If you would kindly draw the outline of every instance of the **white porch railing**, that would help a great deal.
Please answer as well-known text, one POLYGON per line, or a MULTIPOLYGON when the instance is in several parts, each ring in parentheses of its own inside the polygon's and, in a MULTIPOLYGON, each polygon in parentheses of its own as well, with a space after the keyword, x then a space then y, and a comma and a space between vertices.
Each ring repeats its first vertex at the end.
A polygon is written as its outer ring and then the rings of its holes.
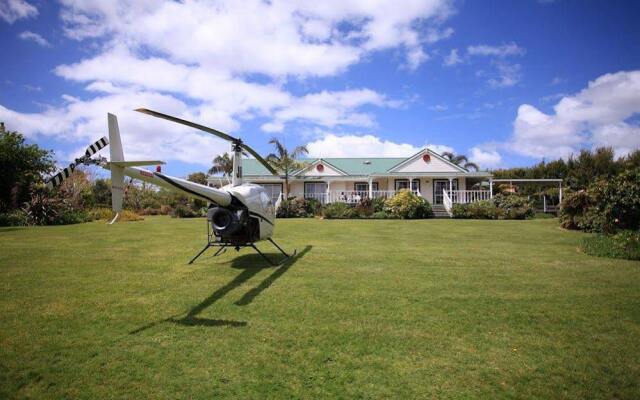
POLYGON ((443 205, 446 211, 449 215, 450 216, 452 216, 452 201, 448 194, 446 189, 443 189, 443 205))
MULTIPOLYGON (((365 191, 331 191, 319 193, 290 193, 290 197, 295 197, 309 199, 314 199, 324 204, 326 203, 341 202, 351 204, 356 204, 363 199, 372 197, 372 199, 381 198, 387 199, 394 196, 397 192, 392 190, 382 191, 378 190, 373 192, 365 191)), ((420 195, 417 191, 416 194, 420 195)))
POLYGON ((491 197, 491 192, 487 190, 454 190, 450 191, 444 190, 449 193, 447 193, 452 204, 461 203, 463 204, 476 202, 485 200, 489 200, 491 197))

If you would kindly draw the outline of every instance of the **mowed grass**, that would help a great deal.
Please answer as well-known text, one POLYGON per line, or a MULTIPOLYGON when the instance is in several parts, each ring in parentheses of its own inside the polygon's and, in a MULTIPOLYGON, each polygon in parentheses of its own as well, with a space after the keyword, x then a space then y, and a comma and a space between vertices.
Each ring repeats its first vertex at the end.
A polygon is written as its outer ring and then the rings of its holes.
MULTIPOLYGON (((188 261, 200 248, 205 238, 205 221, 153 217, 146 220, 109 226, 97 223, 58 227, 0 229, 0 398, 399 398, 640 398, 640 262, 598 258, 583 254, 577 249, 584 234, 559 230, 556 220, 500 221, 426 220, 414 221, 278 220, 276 238, 286 249, 298 248, 299 257, 279 268, 269 268, 248 249, 211 258, 212 251, 189 267, 188 261)), ((259 246, 275 256, 267 243, 259 246)))

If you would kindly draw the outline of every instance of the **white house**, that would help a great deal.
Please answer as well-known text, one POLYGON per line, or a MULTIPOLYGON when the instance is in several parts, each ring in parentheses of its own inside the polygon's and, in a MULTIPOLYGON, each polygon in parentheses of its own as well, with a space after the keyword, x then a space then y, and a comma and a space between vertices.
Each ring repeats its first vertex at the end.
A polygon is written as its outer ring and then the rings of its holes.
MULTIPOLYGON (((398 191, 409 188, 430 202, 436 211, 440 209, 449 213, 452 203, 465 203, 489 199, 491 195, 491 190, 483 190, 480 182, 488 182, 492 186, 492 175, 487 172, 471 172, 451 162, 432 150, 426 148, 408 158, 327 158, 305 159, 306 167, 292 173, 289 178, 289 196, 293 196, 316 199, 324 204, 338 201, 355 203, 364 198, 390 197, 398 191)), ((243 180, 261 185, 269 190, 275 202, 283 191, 284 177, 275 177, 254 159, 243 159, 243 180)), ((209 180, 211 184, 218 184, 220 179, 212 176, 209 180)))

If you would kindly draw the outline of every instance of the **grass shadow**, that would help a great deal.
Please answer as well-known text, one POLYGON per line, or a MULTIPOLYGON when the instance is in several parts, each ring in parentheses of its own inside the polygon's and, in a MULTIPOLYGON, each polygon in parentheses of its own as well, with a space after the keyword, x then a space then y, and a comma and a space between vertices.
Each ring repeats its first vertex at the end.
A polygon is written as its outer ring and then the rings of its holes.
MULTIPOLYGON (((283 262, 280 266, 275 269, 273 273, 266 278, 257 286, 248 291, 242 298, 235 302, 236 305, 240 305, 242 306, 250 304, 255 298, 268 288, 285 273, 300 259, 311 250, 312 246, 308 245, 301 251, 283 262)), ((234 260, 232 267, 236 264, 240 265, 246 260, 234 260)), ((256 256, 258 255, 248 255, 245 257, 256 256)))
MULTIPOLYGON (((311 250, 312 246, 307 246, 304 250, 291 257, 278 266, 274 267, 265 265, 265 261, 259 254, 248 254, 237 257, 231 263, 231 268, 243 270, 235 278, 214 292, 187 312, 184 316, 179 318, 175 315, 165 319, 147 324, 128 333, 132 334, 136 334, 151 328, 161 323, 168 322, 174 323, 186 326, 200 326, 217 327, 221 326, 236 327, 243 327, 248 324, 244 321, 240 321, 213 319, 203 319, 196 316, 225 296, 234 289, 240 286, 264 269, 274 269, 274 272, 270 275, 257 286, 249 291, 239 300, 234 304, 239 305, 246 305, 250 303, 261 293, 270 286, 288 270, 299 259, 311 250)), ((268 253, 267 256, 275 259, 276 253, 272 254, 268 253)))

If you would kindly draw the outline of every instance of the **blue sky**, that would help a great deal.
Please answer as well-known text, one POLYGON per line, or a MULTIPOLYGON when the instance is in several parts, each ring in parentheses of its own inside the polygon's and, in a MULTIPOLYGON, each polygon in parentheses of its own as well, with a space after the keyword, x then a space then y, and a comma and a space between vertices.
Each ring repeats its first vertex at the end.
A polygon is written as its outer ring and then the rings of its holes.
POLYGON ((205 168, 214 156, 229 147, 218 139, 131 111, 140 105, 197 121, 239 136, 263 154, 271 150, 267 140, 276 135, 290 146, 307 143, 315 156, 407 156, 424 146, 466 154, 484 168, 529 165, 543 159, 565 157, 581 148, 609 145, 621 155, 640 147, 640 24, 640 3, 633 1, 473 1, 411 0, 398 7, 394 1, 259 2, 209 1, 78 1, 0 0, 0 44, 8 56, 0 66, 0 120, 47 148, 54 149, 61 164, 74 157, 89 143, 106 134, 106 112, 118 114, 127 158, 165 158, 168 172, 178 175, 205 168))

